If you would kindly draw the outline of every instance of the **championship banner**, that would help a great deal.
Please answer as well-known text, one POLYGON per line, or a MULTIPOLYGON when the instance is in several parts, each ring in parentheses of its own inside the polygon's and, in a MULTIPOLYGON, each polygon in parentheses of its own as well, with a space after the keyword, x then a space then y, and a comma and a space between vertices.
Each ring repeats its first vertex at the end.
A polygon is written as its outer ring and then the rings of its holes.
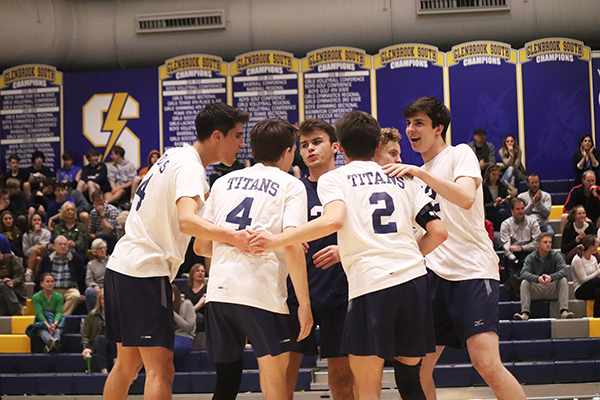
POLYGON ((123 147, 126 153, 124 157, 138 168, 147 166, 147 156, 151 150, 160 150, 159 135, 159 122, 158 75, 156 67, 151 69, 80 73, 72 73, 65 76, 65 119, 64 150, 71 150, 75 152, 77 165, 82 165, 86 163, 84 156, 88 149, 94 147, 102 154, 102 161, 110 163, 110 151, 116 145, 123 147))
POLYGON ((193 54, 171 58, 159 67, 160 115, 161 152, 172 147, 180 146, 184 143, 191 144, 196 141, 195 116, 208 104, 216 102, 227 103, 227 86, 228 64, 223 62, 220 57, 200 54, 193 54))
POLYGON ((33 152, 38 150, 44 153, 45 157, 44 165, 51 168, 55 171, 60 167, 61 145, 61 136, 63 124, 63 74, 57 71, 55 67, 46 65, 29 64, 14 67, 3 71, 0 77, 0 151, 3 160, 0 164, 2 171, 8 171, 8 156, 15 154, 20 157, 20 168, 32 166, 31 157, 33 152))
MULTIPOLYGON (((314 118, 323 120, 333 125, 343 114, 355 110, 359 110, 372 114, 371 91, 371 78, 372 56, 366 54, 364 50, 345 47, 330 47, 309 52, 302 62, 302 68, 304 84, 303 90, 304 112, 304 119, 314 118)), ((336 160, 336 166, 345 165, 343 154, 338 153, 336 160)))
POLYGON ((378 54, 373 57, 375 75, 376 101, 377 118, 382 127, 392 127, 398 129, 403 138, 400 142, 402 163, 417 165, 423 165, 421 155, 412 150, 410 142, 404 133, 406 125, 402 112, 411 101, 423 96, 433 96, 443 101, 444 95, 443 77, 444 53, 440 53, 436 47, 420 44, 400 44, 381 49, 378 54))
POLYGON ((585 46, 582 41, 560 38, 548 38, 527 43, 519 52, 522 72, 523 92, 523 114, 527 171, 539 174, 541 179, 575 179, 575 174, 572 158, 577 149, 579 138, 585 134, 592 134, 592 116, 590 64, 590 48, 585 46))
POLYGON ((245 146, 237 155, 238 160, 243 161, 252 159, 252 150, 250 144, 250 132, 256 123, 267 118, 281 118, 293 124, 298 123, 299 119, 298 95, 300 63, 291 53, 276 51, 267 50, 242 54, 236 57, 235 61, 230 64, 230 76, 232 80, 232 105, 249 113, 250 117, 249 122, 244 128, 244 138, 245 146))
POLYGON ((475 41, 454 46, 446 55, 448 70, 448 84, 449 94, 447 98, 452 115, 451 130, 447 140, 454 144, 473 142, 473 131, 477 128, 483 128, 487 133, 486 140, 494 144, 496 151, 496 161, 501 162, 498 152, 506 135, 513 135, 516 141, 522 144, 519 125, 517 74, 518 52, 505 43, 486 41, 475 41))

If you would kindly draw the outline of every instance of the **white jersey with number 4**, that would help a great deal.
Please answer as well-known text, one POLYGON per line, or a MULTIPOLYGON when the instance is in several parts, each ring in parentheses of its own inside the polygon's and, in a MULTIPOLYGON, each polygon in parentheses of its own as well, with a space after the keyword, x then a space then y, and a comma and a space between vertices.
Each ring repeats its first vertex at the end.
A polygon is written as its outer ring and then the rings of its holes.
MULTIPOLYGON (((205 218, 215 224, 237 230, 249 228, 255 231, 266 231, 272 234, 278 234, 288 227, 298 227, 307 221, 307 197, 305 188, 300 180, 276 168, 257 163, 255 166, 230 173, 214 182, 207 204, 205 218)), ((289 313, 286 302, 287 296, 286 280, 288 271, 282 249, 257 256, 247 254, 230 245, 214 242, 212 259, 207 294, 207 302, 211 301, 246 305, 277 313, 285 314, 289 313)))
POLYGON ((199 209, 203 208, 205 195, 209 190, 206 180, 205 171, 198 153, 193 147, 187 146, 169 149, 151 168, 137 189, 125 227, 125 235, 119 241, 107 264, 107 268, 125 275, 142 278, 146 277, 167 276, 172 280, 176 277, 179 267, 183 261, 190 237, 179 230, 176 201, 182 197, 198 197, 199 209))
POLYGON ((342 264, 348 278, 350 299, 400 284, 426 274, 423 257, 419 250, 412 228, 416 226, 415 218, 419 212, 430 200, 415 181, 409 178, 391 178, 384 174, 380 166, 372 161, 353 161, 347 165, 327 173, 319 178, 317 192, 324 207, 333 201, 340 200, 346 204, 346 217, 343 227, 338 233, 338 243, 342 264))
POLYGON ((474 279, 490 279, 499 280, 498 258, 484 224, 485 216, 480 167, 475 154, 472 149, 465 144, 461 144, 455 147, 450 146, 446 148, 432 160, 423 165, 423 169, 440 178, 453 182, 460 177, 471 177, 476 179, 478 183, 475 201, 471 208, 467 210, 452 203, 439 195, 420 180, 448 232, 448 239, 426 256, 427 267, 444 279, 455 281, 474 279))

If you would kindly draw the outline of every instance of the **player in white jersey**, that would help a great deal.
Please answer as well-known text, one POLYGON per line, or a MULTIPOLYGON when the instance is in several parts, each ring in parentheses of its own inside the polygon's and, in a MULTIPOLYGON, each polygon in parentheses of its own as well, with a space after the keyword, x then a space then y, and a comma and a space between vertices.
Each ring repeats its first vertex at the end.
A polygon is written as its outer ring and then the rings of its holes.
POLYGON ((466 145, 448 146, 444 140, 451 119, 450 112, 440 101, 432 97, 423 97, 414 101, 405 109, 403 114, 407 121, 406 134, 414 150, 422 154, 424 165, 421 169, 413 165, 391 164, 383 168, 392 176, 412 176, 421 180, 448 232, 448 240, 429 254, 426 258, 435 324, 437 351, 424 359, 421 378, 428 400, 436 399, 433 370, 445 346, 462 347, 466 343, 472 363, 500 400, 525 399, 525 394, 517 381, 502 364, 499 354, 498 321, 498 300, 499 282, 498 259, 493 249, 493 245, 484 227, 484 209, 480 169, 473 151, 466 145))
POLYGON ((342 117, 337 125, 340 148, 345 154, 347 165, 320 176, 317 191, 324 207, 322 216, 298 228, 274 237, 261 231, 250 243, 254 253, 295 243, 307 242, 338 231, 338 244, 343 267, 348 278, 350 302, 344 328, 342 351, 348 354, 360 399, 379 399, 384 360, 393 361, 398 370, 396 381, 398 389, 405 400, 425 399, 419 380, 420 359, 434 349, 434 343, 431 312, 423 256, 446 239, 446 230, 433 210, 429 199, 411 178, 388 178, 373 158, 379 145, 381 128, 375 119, 366 113, 355 111, 342 117), (415 239, 412 228, 414 223, 426 228, 427 233, 415 239))
MULTIPOLYGON (((289 360, 289 352, 297 346, 296 342, 305 338, 310 331, 312 324, 304 255, 301 244, 293 245, 257 256, 243 252, 226 244, 214 243, 211 250, 204 241, 197 241, 194 248, 199 253, 212 256, 211 271, 207 292, 206 319, 207 347, 209 356, 217 363, 231 363, 242 356, 247 336, 258 359, 262 392, 267 400, 286 398, 286 370, 289 360), (286 301, 288 271, 299 301, 298 314, 301 328, 298 337, 292 337, 291 321, 286 301)), ((255 125, 250 134, 253 156, 257 165, 230 173, 214 182, 204 217, 216 225, 239 230, 263 230, 276 234, 297 228, 307 221, 306 191, 301 181, 287 173, 293 161, 297 128, 282 119, 266 119, 255 125)))
POLYGON ((244 144, 242 125, 248 121, 247 113, 222 103, 215 103, 208 106, 196 116, 197 141, 192 145, 168 150, 150 170, 136 191, 134 200, 125 228, 126 234, 118 243, 108 263, 105 278, 106 324, 108 337, 118 343, 118 357, 104 387, 104 399, 125 399, 132 380, 143 364, 146 370, 145 399, 170 399, 174 372, 172 358, 174 337, 171 286, 168 282, 176 276, 191 236, 222 241, 245 249, 250 235, 247 231, 236 231, 211 224, 196 214, 204 208, 204 199, 208 191, 204 167, 218 161, 231 165, 235 160, 235 155, 244 144))

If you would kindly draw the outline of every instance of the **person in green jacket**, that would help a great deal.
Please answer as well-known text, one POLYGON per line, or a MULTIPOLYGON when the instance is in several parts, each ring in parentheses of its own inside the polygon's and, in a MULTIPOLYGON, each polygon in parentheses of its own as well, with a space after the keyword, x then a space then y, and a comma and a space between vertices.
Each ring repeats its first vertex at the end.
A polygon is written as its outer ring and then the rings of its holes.
POLYGON ((37 334, 45 344, 44 352, 48 353, 54 350, 59 351, 61 346, 62 322, 64 300, 63 296, 54 291, 54 277, 49 273, 44 273, 40 278, 42 290, 36 293, 32 297, 32 302, 35 313, 35 323, 42 322, 38 327, 37 334))

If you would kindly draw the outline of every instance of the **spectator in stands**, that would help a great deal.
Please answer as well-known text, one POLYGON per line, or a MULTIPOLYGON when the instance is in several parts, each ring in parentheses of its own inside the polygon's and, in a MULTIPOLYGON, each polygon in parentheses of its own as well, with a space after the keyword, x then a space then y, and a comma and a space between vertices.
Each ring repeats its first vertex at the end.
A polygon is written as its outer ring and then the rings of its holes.
POLYGON ((104 274, 108 260, 107 251, 107 244, 103 239, 97 238, 92 242, 91 249, 94 258, 88 262, 86 274, 86 285, 85 296, 88 312, 90 312, 95 305, 97 296, 103 289, 104 283, 104 274))
POLYGON ((129 215, 129 211, 125 210, 120 212, 117 218, 117 222, 118 224, 116 232, 117 241, 121 239, 121 237, 123 237, 125 233, 125 227, 126 221, 129 215))
POLYGON ((63 315, 71 315, 79 303, 85 300, 84 296, 81 294, 85 292, 85 278, 86 272, 84 259, 77 253, 70 252, 68 249, 68 240, 63 236, 56 236, 54 243, 54 247, 55 251, 45 256, 42 260, 39 271, 39 275, 49 272, 55 277, 55 291, 62 295, 65 300, 63 315))
POLYGON ((20 158, 17 154, 13 154, 8 156, 9 168, 4 177, 5 182, 9 178, 17 179, 21 188, 23 182, 28 179, 24 177, 25 175, 24 171, 19 168, 20 162, 20 158))
MULTIPOLYGON (((47 222, 46 214, 49 206, 55 199, 54 190, 55 184, 55 180, 52 178, 46 178, 40 185, 40 190, 33 193, 30 199, 30 208, 29 213, 38 212, 44 217, 44 221, 47 222)), ((53 227, 48 227, 50 231, 53 227)))
POLYGON ((31 338, 35 335, 40 337, 45 344, 44 352, 59 351, 61 347, 61 337, 64 323, 63 318, 64 297, 54 290, 55 281, 52 273, 43 273, 40 278, 40 282, 41 290, 32 296, 32 303, 35 313, 35 322, 27 328, 27 335, 31 338))
POLYGON ((518 195, 519 198, 522 199, 525 205, 525 215, 531 216, 537 220, 540 227, 541 232, 548 232, 554 237, 555 233, 549 222, 549 216, 551 212, 552 204, 552 199, 549 193, 541 190, 539 177, 536 173, 532 173, 527 176, 527 181, 528 191, 518 195))
POLYGON ((0 233, 4 235, 8 239, 13 254, 19 257, 23 258, 22 241, 22 234, 20 229, 16 225, 14 220, 13 215, 9 210, 5 210, 0 213, 0 233))
POLYGON ((495 146, 491 142, 487 142, 486 139, 487 132, 483 128, 478 128, 474 130, 473 135, 474 140, 467 145, 472 148, 476 155, 479 162, 480 168, 483 176, 488 166, 492 165, 496 163, 496 155, 495 146))
POLYGON ((189 273, 188 281, 186 286, 181 293, 186 299, 190 300, 193 305, 196 316, 196 332, 201 332, 205 331, 205 321, 204 316, 206 300, 206 291, 207 287, 205 281, 205 269, 204 264, 197 264, 193 265, 189 273))
MULTIPOLYGON (((28 213, 28 208, 29 203, 24 193, 21 191, 19 181, 13 178, 9 178, 6 182, 6 190, 8 191, 9 197, 10 202, 8 208, 13 214, 17 218, 22 217, 22 223, 26 224, 28 213)), ((4 193, 1 189, 0 193, 4 193)), ((2 207, 0 205, 0 210, 2 207)))
POLYGON ((42 226, 42 217, 39 213, 35 213, 31 216, 29 229, 23 236, 23 255, 28 258, 27 264, 26 279, 28 281, 32 281, 33 277, 36 276, 41 262, 47 250, 51 248, 50 239, 51 241, 51 232, 42 226))
POLYGON ((110 153, 111 157, 114 162, 112 165, 108 165, 108 179, 111 189, 112 190, 104 195, 107 202, 116 205, 122 202, 129 202, 132 196, 132 191, 131 189, 134 178, 136 174, 136 169, 134 165, 124 158, 125 154, 125 151, 121 146, 115 145, 110 153))
POLYGON ((75 205, 75 201, 72 197, 67 197, 68 190, 66 184, 63 182, 55 182, 53 191, 55 199, 49 203, 45 215, 46 223, 49 227, 53 227, 57 223, 60 218, 59 212, 62 206, 65 202, 69 202, 75 205))
POLYGON ((587 235, 594 235, 596 232, 595 226, 591 222, 587 220, 586 212, 583 206, 578 205, 572 208, 568 215, 568 221, 563 230, 561 240, 561 250, 565 257, 566 264, 571 264, 573 258, 577 252, 577 246, 581 243, 583 238, 587 235))
POLYGON ((600 152, 596 149, 591 135, 587 134, 581 137, 578 144, 578 149, 573 156, 574 170, 576 174, 576 178, 574 184, 576 186, 582 183, 584 171, 592 171, 597 174, 600 163, 600 152))
POLYGON ((501 240, 505 253, 503 263, 509 274, 517 276, 522 267, 524 259, 536 248, 536 238, 540 233, 540 229, 536 220, 532 217, 525 215, 525 208, 523 200, 514 197, 510 202, 511 206, 512 216, 504 221, 501 225, 501 240))
POLYGON ((90 214, 89 234, 92 239, 101 238, 105 240, 108 246, 108 252, 112 253, 118 237, 116 236, 118 225, 117 219, 119 215, 119 210, 113 205, 106 202, 102 190, 98 190, 92 194, 92 202, 94 206, 90 214))
POLYGON ((23 182, 23 189, 27 198, 30 199, 32 195, 36 193, 45 179, 54 177, 54 174, 51 169, 43 165, 45 158, 45 154, 38 150, 33 152, 31 159, 32 166, 24 170, 25 174, 27 180, 23 182))
POLYGON ((100 372, 104 374, 108 373, 108 367, 109 355, 113 361, 117 354, 117 347, 116 342, 108 340, 106 336, 104 302, 104 294, 101 290, 97 297, 97 301, 92 310, 88 313, 81 331, 83 350, 81 355, 85 358, 93 353, 97 354, 98 363, 100 367, 100 372))
POLYGON ((530 306, 531 300, 553 300, 558 299, 561 319, 573 318, 574 314, 568 310, 569 292, 568 283, 566 278, 568 274, 565 263, 561 255, 552 249, 552 235, 548 233, 540 233, 536 239, 536 243, 537 249, 526 257, 520 276, 522 280, 520 288, 521 306, 521 313, 515 313, 512 319, 519 320, 528 320, 530 315, 530 306))
POLYGON ((494 224, 494 231, 499 232, 502 222, 511 216, 511 211, 509 203, 512 196, 509 193, 507 185, 499 179, 500 175, 500 167, 497 165, 490 165, 485 173, 485 178, 483 183, 484 203, 486 219, 494 224))
POLYGON ((66 184, 69 190, 76 189, 77 187, 77 183, 81 178, 81 172, 82 168, 74 164, 75 158, 74 153, 70 150, 65 150, 62 156, 63 164, 62 168, 58 169, 56 178, 58 182, 62 182, 66 184))
POLYGON ((24 284, 24 270, 20 259, 16 256, 10 253, 10 249, 4 249, 0 251, 0 315, 21 315, 26 299, 26 290, 24 284))
POLYGON ((597 193, 596 178, 594 171, 588 170, 583 173, 582 184, 576 186, 570 191, 563 209, 563 215, 561 218, 561 226, 563 229, 567 221, 568 213, 574 206, 580 205, 584 207, 586 212, 587 217, 594 227, 599 228, 597 223, 600 216, 600 195, 597 193))
POLYGON ((173 302, 173 311, 175 323, 175 340, 173 352, 173 358, 181 357, 187 354, 191 351, 192 345, 195 337, 196 327, 196 315, 191 300, 183 299, 178 288, 175 284, 172 284, 173 302))
POLYGON ((0 212, 7 210, 10 210, 10 197, 9 193, 7 189, 0 189, 0 212))
POLYGON ((67 201, 63 203, 59 213, 59 221, 54 228, 54 235, 67 237, 69 250, 77 252, 84 257, 86 256, 88 243, 87 242, 88 234, 87 229, 83 223, 78 221, 75 206, 73 203, 67 201))
POLYGON ((82 170, 80 175, 81 179, 78 181, 77 190, 87 195, 90 200, 92 193, 98 190, 107 191, 110 187, 107 178, 107 168, 105 164, 100 162, 101 155, 95 148, 91 148, 86 152, 86 157, 88 164, 82 167, 82 170))
POLYGON ((3 234, 0 234, 0 252, 4 254, 11 254, 10 242, 8 240, 3 234))
POLYGON ((513 135, 506 135, 503 141, 503 144, 499 152, 500 157, 505 168, 505 171, 502 180, 517 188, 519 182, 525 179, 526 173, 522 163, 522 153, 516 140, 513 135))
POLYGON ((578 247, 578 252, 574 257, 571 263, 572 269, 572 273, 574 284, 574 294, 577 299, 584 300, 594 300, 593 318, 600 318, 600 270, 598 262, 598 241, 594 235, 586 235, 578 247))
POLYGON ((147 162, 147 167, 141 168, 138 174, 134 179, 132 184, 131 195, 130 200, 132 201, 136 191, 143 178, 148 172, 151 167, 157 162, 160 157, 160 152, 156 150, 152 150, 148 155, 147 162))

